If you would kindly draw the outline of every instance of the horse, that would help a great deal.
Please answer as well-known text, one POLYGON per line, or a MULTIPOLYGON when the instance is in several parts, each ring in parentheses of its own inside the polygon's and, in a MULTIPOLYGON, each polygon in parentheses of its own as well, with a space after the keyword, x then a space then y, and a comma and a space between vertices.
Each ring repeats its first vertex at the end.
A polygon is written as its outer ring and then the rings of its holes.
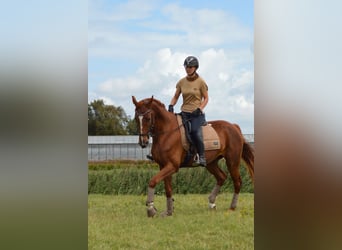
MULTIPOLYGON (((156 185, 164 180, 164 185, 166 197, 166 211, 162 212, 161 216, 172 216, 174 209, 172 194, 172 175, 178 171, 187 154, 187 152, 182 145, 181 139, 180 126, 177 121, 176 114, 167 111, 164 104, 153 97, 137 101, 134 95, 131 100, 135 106, 135 119, 138 128, 139 144, 143 149, 148 146, 150 136, 153 140, 151 151, 154 161, 159 165, 160 171, 150 179, 148 185, 146 205, 148 217, 154 217, 158 211, 154 205, 154 194, 156 185)), ((234 186, 234 194, 230 206, 230 210, 235 210, 237 206, 240 190, 242 183, 240 172, 240 164, 241 158, 244 162, 254 185, 254 149, 244 138, 239 126, 223 120, 208 121, 215 130, 219 136, 220 144, 220 148, 216 150, 205 151, 207 163, 206 169, 216 178, 216 184, 208 197, 209 209, 216 209, 215 201, 220 189, 227 178, 227 174, 218 166, 218 160, 224 158, 234 186)))

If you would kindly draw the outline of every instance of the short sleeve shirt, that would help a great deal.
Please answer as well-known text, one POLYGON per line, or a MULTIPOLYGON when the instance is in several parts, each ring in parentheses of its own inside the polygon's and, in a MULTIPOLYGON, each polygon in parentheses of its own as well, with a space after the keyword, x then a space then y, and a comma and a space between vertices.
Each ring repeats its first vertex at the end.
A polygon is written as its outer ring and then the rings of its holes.
POLYGON ((200 77, 193 81, 189 81, 186 77, 184 77, 177 83, 176 88, 180 89, 180 91, 182 94, 183 99, 183 103, 180 109, 184 112, 192 112, 197 109, 200 105, 202 101, 204 94, 204 93, 208 91, 208 87, 205 81, 200 77))

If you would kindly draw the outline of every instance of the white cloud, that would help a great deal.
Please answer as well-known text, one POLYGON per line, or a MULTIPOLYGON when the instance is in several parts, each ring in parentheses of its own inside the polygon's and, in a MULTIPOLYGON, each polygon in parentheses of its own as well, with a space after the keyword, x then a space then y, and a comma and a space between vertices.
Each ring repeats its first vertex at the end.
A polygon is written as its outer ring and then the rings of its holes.
POLYGON ((253 43, 253 32, 247 27, 243 25, 231 14, 222 10, 185 8, 178 4, 169 4, 164 6, 160 6, 154 2, 129 1, 127 4, 119 5, 114 8, 108 10, 97 6, 97 11, 90 11, 89 34, 89 54, 92 56, 122 56, 139 57, 155 51, 156 47, 162 48, 171 47, 179 50, 182 48, 191 48, 196 51, 203 47, 230 46, 239 42, 248 43, 248 46, 253 43), (155 12, 159 13, 158 17, 152 16, 155 12))
POLYGON ((239 96, 235 99, 237 106, 241 109, 239 110, 253 111, 254 105, 252 103, 248 102, 244 96, 239 96))
POLYGON ((250 83, 253 82, 254 76, 254 75, 253 71, 242 70, 244 71, 240 72, 238 73, 240 74, 236 74, 238 75, 231 80, 233 81, 232 88, 246 87, 244 86, 248 85, 250 86, 250 83))
MULTIPOLYGON (((183 64, 185 57, 192 55, 197 56, 200 61, 199 73, 207 82, 209 89, 209 103, 205 111, 208 119, 220 119, 227 120, 240 124, 243 130, 253 133, 254 119, 254 93, 253 54, 253 29, 245 26, 236 18, 232 14, 222 10, 187 8, 181 6, 182 3, 175 3, 164 5, 157 1, 136 1, 127 1, 128 4, 114 5, 109 8, 100 5, 101 1, 91 1, 88 44, 89 50, 89 60, 105 58, 120 63, 123 59, 127 62, 133 61, 136 68, 122 66, 115 74, 106 73, 109 77, 99 82, 91 82, 92 89, 88 99, 103 99, 106 103, 118 106, 122 106, 128 115, 134 115, 134 106, 131 101, 131 96, 135 95, 137 99, 147 98, 153 95, 167 106, 174 93, 177 81, 185 75, 183 64)), ((174 110, 179 112, 182 100, 181 96, 174 110)), ((90 66, 88 74, 96 76, 90 66)))
POLYGON ((88 1, 89 7, 89 16, 90 20, 103 21, 117 21, 136 20, 140 20, 145 18, 149 16, 151 11, 155 10, 155 2, 157 1, 151 0, 147 1, 143 0, 131 0, 126 2, 118 3, 111 5, 103 1, 88 1))
MULTIPOLYGON (((217 50, 211 49, 202 52, 200 55, 200 65, 202 65, 200 73, 207 83, 209 88, 209 103, 206 109, 207 119, 229 119, 237 123, 241 120, 247 119, 253 125, 254 100, 253 95, 253 72, 245 70, 241 71, 236 64, 234 58, 229 59, 225 50, 217 50)), ((147 60, 133 75, 104 81, 97 90, 100 96, 105 97, 107 101, 123 107, 128 114, 133 114, 133 106, 130 102, 131 95, 135 95, 139 99, 147 98, 153 95, 167 106, 174 93, 176 84, 179 79, 185 75, 183 65, 183 61, 187 54, 178 52, 172 52, 170 48, 165 48, 158 51, 147 60)), ((180 112, 180 106, 182 101, 181 96, 175 108, 176 112, 180 112)))

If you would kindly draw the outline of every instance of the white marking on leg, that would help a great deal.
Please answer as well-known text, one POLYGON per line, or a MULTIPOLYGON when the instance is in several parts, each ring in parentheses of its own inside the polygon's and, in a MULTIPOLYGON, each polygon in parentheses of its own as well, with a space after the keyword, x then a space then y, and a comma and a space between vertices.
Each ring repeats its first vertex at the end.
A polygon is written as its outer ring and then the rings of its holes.
POLYGON ((216 204, 214 203, 209 203, 209 209, 216 209, 216 204))
POLYGON ((216 185, 212 191, 208 198, 210 203, 215 203, 216 198, 220 190, 221 186, 217 185, 216 185))
POLYGON ((231 208, 235 209, 237 205, 239 194, 234 193, 231 205, 231 208))
POLYGON ((152 202, 152 206, 153 206, 154 196, 154 188, 148 187, 148 191, 146 205, 150 205, 152 202))

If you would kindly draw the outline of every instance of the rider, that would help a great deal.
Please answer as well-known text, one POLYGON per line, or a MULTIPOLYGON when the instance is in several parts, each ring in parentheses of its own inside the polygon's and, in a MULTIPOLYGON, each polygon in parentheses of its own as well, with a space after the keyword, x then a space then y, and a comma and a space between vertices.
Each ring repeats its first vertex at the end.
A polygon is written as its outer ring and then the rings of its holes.
POLYGON ((197 58, 193 56, 189 56, 184 60, 184 65, 187 76, 179 80, 176 86, 176 90, 174 95, 170 102, 168 110, 170 112, 174 112, 173 107, 177 102, 181 93, 183 98, 183 103, 181 107, 181 113, 183 118, 191 123, 190 135, 199 155, 199 160, 198 164, 202 166, 206 166, 205 151, 204 147, 202 130, 201 126, 206 124, 205 116, 203 111, 207 104, 209 99, 208 94, 208 87, 205 81, 200 77, 196 71, 199 67, 199 62, 197 58))

